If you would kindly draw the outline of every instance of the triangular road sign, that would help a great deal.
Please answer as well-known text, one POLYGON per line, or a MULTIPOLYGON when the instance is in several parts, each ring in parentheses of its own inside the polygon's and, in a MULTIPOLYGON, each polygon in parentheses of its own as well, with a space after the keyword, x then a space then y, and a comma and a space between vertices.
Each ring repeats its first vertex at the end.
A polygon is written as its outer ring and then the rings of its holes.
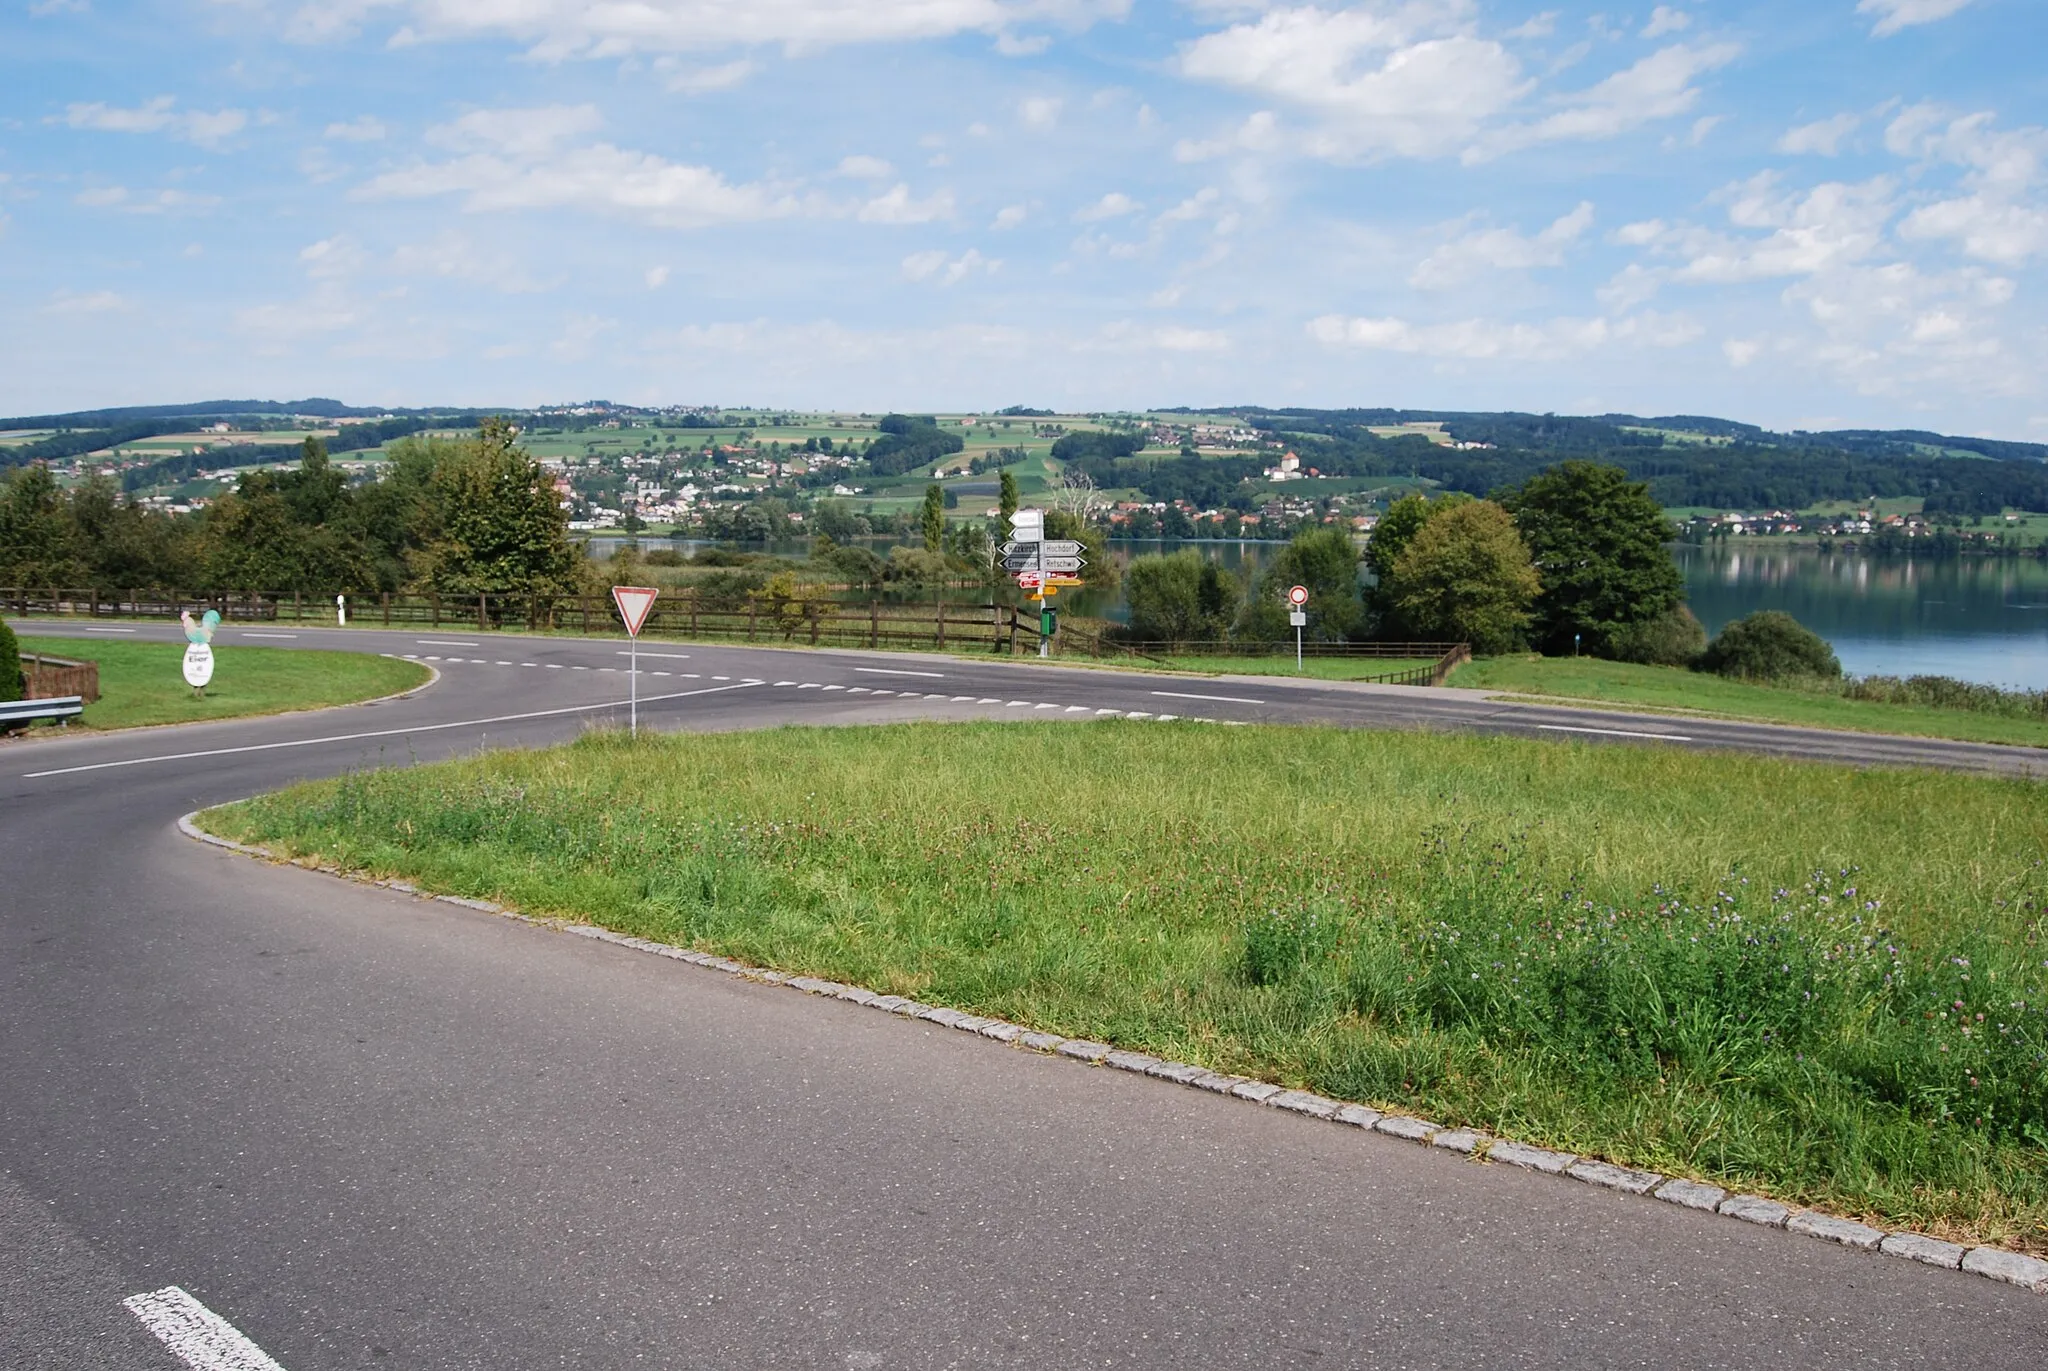
POLYGON ((658 594, 658 588, 614 586, 612 594, 630 636, 637 637, 649 613, 658 594))

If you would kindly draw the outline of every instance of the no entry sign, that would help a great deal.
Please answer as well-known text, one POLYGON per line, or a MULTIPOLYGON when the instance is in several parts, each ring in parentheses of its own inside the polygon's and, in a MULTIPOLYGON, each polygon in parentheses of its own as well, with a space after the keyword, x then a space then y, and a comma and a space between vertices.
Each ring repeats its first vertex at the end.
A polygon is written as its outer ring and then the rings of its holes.
POLYGON ((1301 606, 1305 604, 1308 597, 1308 591, 1306 587, 1301 585, 1293 585, 1286 594, 1290 604, 1296 606, 1301 606))
POLYGON ((612 591, 614 599, 630 636, 637 638, 658 594, 658 588, 615 586, 612 591))

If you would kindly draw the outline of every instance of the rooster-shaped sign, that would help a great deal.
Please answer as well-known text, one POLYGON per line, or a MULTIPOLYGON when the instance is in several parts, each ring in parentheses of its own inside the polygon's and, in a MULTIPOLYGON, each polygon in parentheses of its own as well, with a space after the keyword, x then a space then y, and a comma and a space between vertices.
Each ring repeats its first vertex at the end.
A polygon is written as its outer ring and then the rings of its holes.
POLYGON ((214 669, 214 661, 210 641, 222 617, 217 611, 208 609, 198 621, 187 611, 181 611, 181 622, 188 641, 183 661, 183 677, 197 694, 209 683, 214 669))

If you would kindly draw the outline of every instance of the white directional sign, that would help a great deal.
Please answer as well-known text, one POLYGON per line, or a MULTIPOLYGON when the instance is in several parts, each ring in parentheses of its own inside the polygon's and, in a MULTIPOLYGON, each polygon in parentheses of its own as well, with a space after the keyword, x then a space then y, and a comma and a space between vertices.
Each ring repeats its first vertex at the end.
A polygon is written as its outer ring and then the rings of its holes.
POLYGON ((1041 551, 1048 556, 1076 556, 1084 551, 1084 544, 1076 540, 1039 540, 1035 541, 1016 541, 1006 542, 1001 549, 1006 557, 1029 556, 1041 551))
POLYGON ((1009 518, 1012 530, 1012 539, 1021 542, 1036 542, 1042 540, 1044 511, 1036 509, 1018 509, 1009 518))
POLYGON ((616 586, 612 588, 614 599, 630 636, 637 637, 658 595, 658 588, 616 586))
POLYGON ((1085 564, 1084 559, 1074 556, 1044 556, 1006 559, 1005 570, 1015 572, 1043 571, 1048 572, 1079 572, 1085 564))

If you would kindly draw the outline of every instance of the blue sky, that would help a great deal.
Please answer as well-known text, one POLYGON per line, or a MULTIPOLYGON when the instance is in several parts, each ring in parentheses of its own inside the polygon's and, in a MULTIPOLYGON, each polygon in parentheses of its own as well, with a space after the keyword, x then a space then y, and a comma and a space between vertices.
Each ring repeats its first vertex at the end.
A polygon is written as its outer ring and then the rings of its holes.
POLYGON ((528 403, 579 398, 845 408, 1102 407, 1237 403, 1710 413, 1786 427, 1913 426, 2047 441, 2048 9, 2038 0, 1821 0, 1601 6, 1497 0, 1274 4, 1243 0, 0 0, 0 413, 224 396, 330 395, 360 403, 528 403))

